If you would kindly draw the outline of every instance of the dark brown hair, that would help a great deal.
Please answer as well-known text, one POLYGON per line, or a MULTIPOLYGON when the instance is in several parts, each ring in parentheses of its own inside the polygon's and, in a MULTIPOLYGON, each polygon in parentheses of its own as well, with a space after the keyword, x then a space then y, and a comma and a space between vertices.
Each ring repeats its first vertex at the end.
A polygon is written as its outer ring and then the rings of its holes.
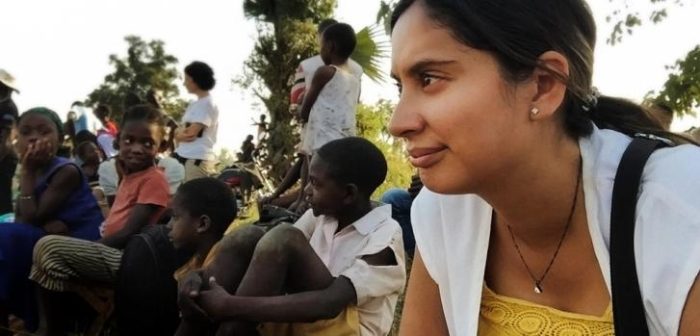
POLYGON ((590 136, 594 123, 601 128, 613 129, 631 136, 637 133, 648 133, 663 136, 679 142, 688 142, 687 138, 663 130, 657 119, 652 117, 649 111, 639 105, 624 99, 597 95, 592 88, 593 57, 596 38, 596 26, 589 8, 583 0, 533 0, 527 1, 507 0, 400 0, 392 16, 391 25, 392 29, 402 14, 413 4, 423 6, 429 16, 436 24, 445 28, 460 42, 472 48, 488 52, 496 58, 504 78, 511 83, 516 84, 530 76, 536 67, 548 71, 567 85, 567 92, 561 108, 565 130, 572 137, 590 136), (565 56, 569 63, 570 74, 567 76, 545 66, 539 62, 539 56, 548 51, 556 51, 565 56))

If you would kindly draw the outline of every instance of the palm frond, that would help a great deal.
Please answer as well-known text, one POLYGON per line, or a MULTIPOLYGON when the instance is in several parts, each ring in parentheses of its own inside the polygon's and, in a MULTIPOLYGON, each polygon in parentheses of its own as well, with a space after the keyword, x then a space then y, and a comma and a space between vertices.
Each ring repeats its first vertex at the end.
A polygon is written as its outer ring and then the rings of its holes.
POLYGON ((374 25, 366 27, 356 33, 357 44, 355 50, 350 57, 362 67, 365 75, 375 82, 380 84, 386 81, 386 77, 381 68, 381 61, 388 57, 389 49, 389 43, 384 39, 384 32, 381 26, 374 25))

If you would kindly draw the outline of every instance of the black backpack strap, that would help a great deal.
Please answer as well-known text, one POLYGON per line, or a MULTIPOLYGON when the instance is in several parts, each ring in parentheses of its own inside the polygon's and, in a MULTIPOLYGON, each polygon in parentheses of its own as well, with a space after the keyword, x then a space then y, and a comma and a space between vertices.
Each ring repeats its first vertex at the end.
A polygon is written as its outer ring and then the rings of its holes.
POLYGON ((616 174, 613 191, 611 217, 610 254, 612 300, 615 335, 620 336, 640 336, 649 335, 637 274, 634 251, 635 212, 642 174, 645 165, 652 153, 657 149, 668 145, 668 140, 647 135, 637 135, 629 145, 623 155, 616 174))

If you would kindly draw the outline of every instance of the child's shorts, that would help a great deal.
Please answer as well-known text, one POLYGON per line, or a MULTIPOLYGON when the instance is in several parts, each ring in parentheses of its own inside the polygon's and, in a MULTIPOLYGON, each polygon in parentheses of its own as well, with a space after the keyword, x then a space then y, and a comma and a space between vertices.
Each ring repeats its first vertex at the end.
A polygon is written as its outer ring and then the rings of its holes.
POLYGON ((335 318, 327 320, 322 320, 311 323, 264 323, 258 328, 261 336, 360 336, 360 325, 358 312, 356 306, 349 306, 335 318))

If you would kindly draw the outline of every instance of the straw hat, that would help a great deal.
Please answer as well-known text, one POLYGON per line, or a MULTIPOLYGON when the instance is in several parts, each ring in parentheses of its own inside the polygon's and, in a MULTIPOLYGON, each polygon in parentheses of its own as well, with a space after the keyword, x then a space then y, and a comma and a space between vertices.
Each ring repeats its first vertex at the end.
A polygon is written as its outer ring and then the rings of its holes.
POLYGON ((0 69, 0 82, 11 89, 19 93, 19 91, 17 87, 15 78, 13 76, 3 69, 0 69))

